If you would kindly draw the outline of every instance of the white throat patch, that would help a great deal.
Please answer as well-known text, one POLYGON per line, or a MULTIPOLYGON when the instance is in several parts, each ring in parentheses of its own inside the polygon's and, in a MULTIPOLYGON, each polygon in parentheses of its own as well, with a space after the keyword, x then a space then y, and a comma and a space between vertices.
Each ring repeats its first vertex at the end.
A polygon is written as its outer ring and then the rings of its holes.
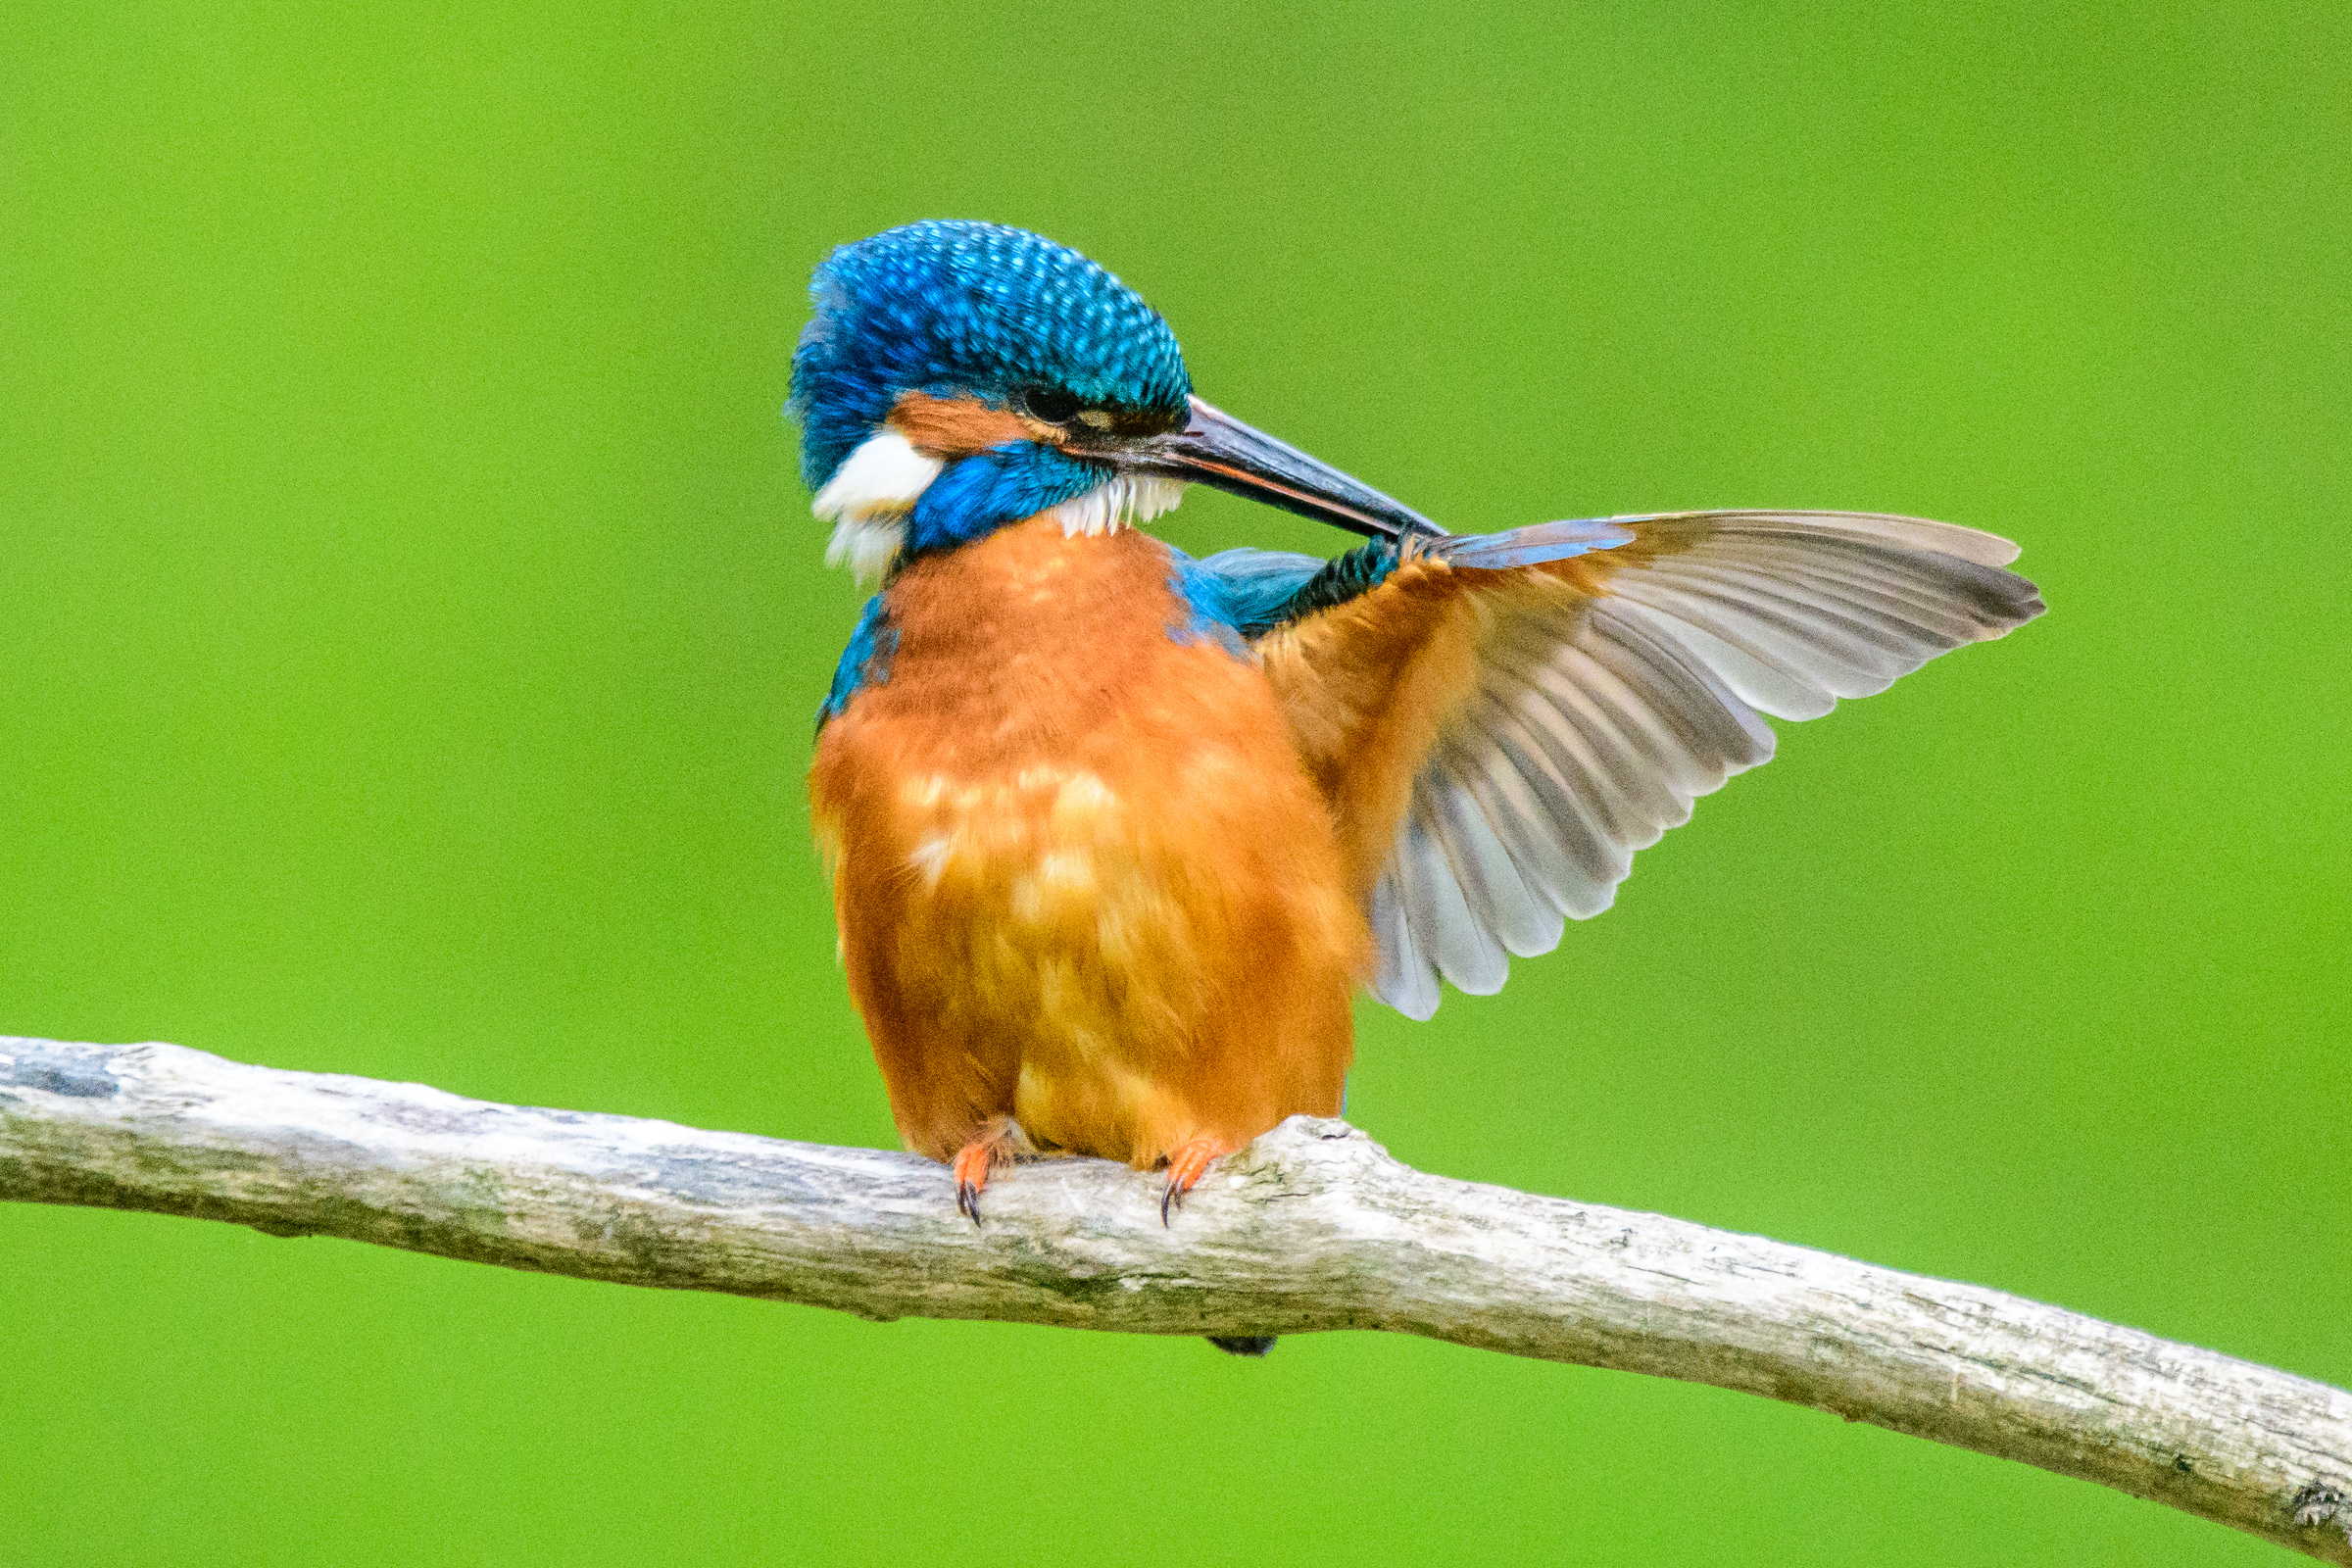
POLYGON ((825 557, 828 565, 848 565, 861 585, 882 578, 903 547, 906 515, 944 467, 942 461, 919 453, 899 431, 886 426, 852 452, 812 500, 813 515, 836 524, 825 557))
MULTIPOLYGON (((886 426, 856 448, 812 499, 812 514, 835 525, 825 558, 828 565, 847 565, 862 585, 883 578, 904 548, 906 516, 946 465, 920 452, 900 431, 886 426)), ((1105 535, 1160 515, 1179 504, 1186 486, 1182 482, 1155 475, 1122 474, 1049 510, 1067 537, 1105 535)))
POLYGON ((1182 482, 1155 475, 1120 474, 1101 485, 1051 510, 1067 538, 1114 533, 1124 526, 1146 522, 1173 509, 1181 501, 1185 487, 1182 482))

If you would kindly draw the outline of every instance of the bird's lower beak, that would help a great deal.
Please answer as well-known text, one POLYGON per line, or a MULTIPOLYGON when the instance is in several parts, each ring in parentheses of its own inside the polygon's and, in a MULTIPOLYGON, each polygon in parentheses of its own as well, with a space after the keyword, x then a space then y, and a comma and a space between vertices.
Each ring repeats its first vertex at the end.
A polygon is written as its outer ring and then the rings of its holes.
POLYGON ((1365 535, 1396 540, 1408 536, 1445 537, 1445 530, 1401 504, 1286 443, 1236 419, 1196 397, 1190 399, 1191 416, 1183 430, 1119 443, 1118 451, 1102 455, 1123 467, 1204 484, 1365 535))

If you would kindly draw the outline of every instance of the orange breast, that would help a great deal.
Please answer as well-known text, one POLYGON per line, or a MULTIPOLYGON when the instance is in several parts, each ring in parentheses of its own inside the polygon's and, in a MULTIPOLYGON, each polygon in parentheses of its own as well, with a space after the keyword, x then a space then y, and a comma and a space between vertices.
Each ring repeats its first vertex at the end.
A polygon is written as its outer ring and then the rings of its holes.
POLYGON ((1305 775, 1264 676, 1215 643, 1170 636, 1189 616, 1173 591, 1167 547, 1134 531, 1069 540, 1051 519, 1034 519, 903 570, 885 600, 897 640, 886 680, 864 687, 823 731, 810 783, 820 839, 833 868, 845 964, 908 1147, 945 1159, 990 1117, 1011 1113, 1038 1143, 1149 1165, 1195 1137, 1239 1145, 1296 1111, 1336 1115, 1350 1053, 1348 992, 1370 950, 1326 808, 1305 775))

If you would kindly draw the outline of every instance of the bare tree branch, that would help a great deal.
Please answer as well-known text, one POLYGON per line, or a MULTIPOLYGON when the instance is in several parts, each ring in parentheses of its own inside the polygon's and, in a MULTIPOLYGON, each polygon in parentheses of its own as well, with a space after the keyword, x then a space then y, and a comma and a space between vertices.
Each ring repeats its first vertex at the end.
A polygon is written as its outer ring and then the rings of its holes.
POLYGON ((1663 1375, 1763 1395, 2115 1487, 2335 1562, 2352 1563, 2352 1396, 2311 1381, 1985 1289, 1916 1276, 1683 1221, 1450 1180, 1408 1170, 1346 1123, 1296 1117, 1212 1171, 1171 1229, 1158 1223, 1158 1181, 1096 1159, 1029 1164, 989 1188, 981 1229, 958 1217, 945 1168, 907 1154, 814 1146, 644 1120, 480 1102, 420 1086, 259 1068, 170 1045, 108 1047, 0 1037, 0 1199, 147 1210, 244 1223, 275 1235, 330 1235, 459 1258, 619 1283, 716 1291, 844 1309, 867 1317, 982 1318, 1142 1333, 1247 1335, 1348 1328, 1400 1331, 1516 1354, 1663 1375))

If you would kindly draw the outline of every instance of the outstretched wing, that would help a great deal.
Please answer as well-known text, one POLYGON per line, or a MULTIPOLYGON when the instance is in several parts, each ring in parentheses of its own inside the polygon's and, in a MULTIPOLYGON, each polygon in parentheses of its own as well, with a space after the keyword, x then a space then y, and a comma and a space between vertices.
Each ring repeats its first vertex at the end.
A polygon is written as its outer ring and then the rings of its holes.
POLYGON ((1636 852, 1689 817, 1693 799, 1772 756, 1776 737, 1759 714, 1801 720, 1829 712, 1838 698, 1874 694, 1942 651, 2001 635, 2044 610, 2033 583, 2000 568, 2018 553, 2010 542, 1974 530, 1909 517, 1840 513, 1703 512, 1564 522, 1411 547, 1393 569, 1326 572, 1296 586, 1293 618, 1275 616, 1254 645, 1311 773, 1331 804, 1380 947, 1374 995, 1415 1019, 1435 1012, 1440 974, 1468 994, 1499 990, 1511 956, 1539 955, 1558 945, 1565 921, 1606 909, 1636 852))

